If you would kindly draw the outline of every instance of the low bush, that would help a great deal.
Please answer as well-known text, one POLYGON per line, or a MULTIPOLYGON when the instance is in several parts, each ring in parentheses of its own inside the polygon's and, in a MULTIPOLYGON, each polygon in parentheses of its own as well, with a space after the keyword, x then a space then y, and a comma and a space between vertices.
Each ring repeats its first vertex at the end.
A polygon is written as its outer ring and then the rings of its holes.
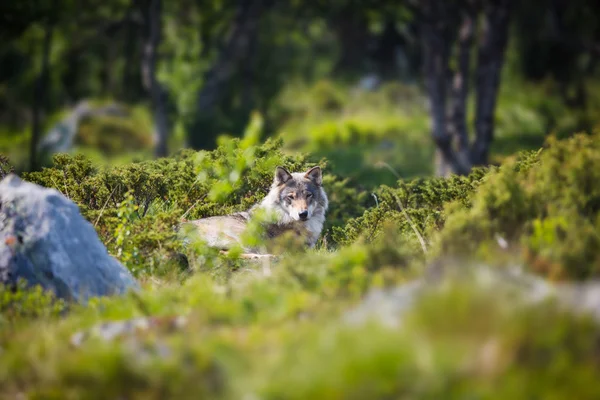
POLYGON ((4 178, 5 176, 14 171, 14 168, 7 157, 1 154, 0 155, 0 180, 4 178))
MULTIPOLYGON (((281 140, 268 140, 264 145, 256 146, 256 138, 260 130, 260 121, 256 120, 244 139, 222 139, 219 147, 213 151, 184 151, 175 157, 102 168, 94 166, 90 160, 81 155, 73 156, 62 154, 53 157, 53 167, 37 172, 23 174, 24 179, 59 191, 79 205, 83 216, 93 224, 111 253, 115 255, 136 274, 144 273, 163 274, 178 268, 178 258, 174 256, 182 248, 176 236, 176 228, 181 221, 226 214, 246 210, 261 200, 270 188, 276 166, 281 165, 292 171, 304 171, 311 166, 302 155, 291 156, 283 153, 281 140)), ((366 204, 366 195, 349 186, 347 182, 326 173, 323 184, 330 195, 331 211, 326 228, 343 223, 350 217, 361 215, 366 204)))
POLYGON ((393 224, 400 231, 404 241, 413 249, 414 254, 423 253, 423 242, 432 251, 427 254, 433 257, 473 258, 478 257, 488 262, 505 254, 520 253, 519 258, 537 272, 553 279, 585 279, 600 273, 600 258, 597 251, 600 241, 600 191, 595 183, 600 179, 600 149, 596 135, 579 134, 564 140, 549 138, 543 150, 524 153, 497 168, 475 170, 468 177, 453 177, 449 179, 419 179, 407 182, 400 181, 397 188, 382 187, 376 191, 377 205, 366 210, 362 216, 349 220, 344 227, 338 226, 333 229, 333 240, 346 246, 362 238, 367 241, 382 235, 384 225, 393 224))
POLYGON ((316 328, 306 328, 285 342, 270 362, 253 363, 259 396, 266 399, 387 398, 435 398, 460 399, 472 396, 485 399, 568 397, 592 399, 600 394, 595 380, 600 372, 600 365, 595 357, 599 350, 597 327, 589 318, 574 316, 550 303, 532 306, 524 305, 519 297, 491 285, 481 285, 463 281, 451 283, 419 300, 403 319, 401 328, 384 327, 374 321, 357 327, 330 322, 316 328))
POLYGON ((371 241, 381 235, 386 225, 394 224, 401 233, 405 241, 412 244, 416 251, 421 252, 421 246, 419 242, 419 235, 425 240, 429 241, 431 233, 441 228, 445 220, 444 208, 445 204, 451 201, 456 201, 466 207, 470 202, 470 197, 484 180, 488 171, 484 169, 476 169, 467 177, 454 176, 448 179, 438 178, 423 178, 405 182, 399 180, 397 189, 382 185, 373 195, 375 206, 370 208, 361 216, 350 220, 345 226, 333 228, 333 237, 336 242, 345 245, 353 243, 360 238, 371 241))
POLYGON ((590 399, 598 396, 597 376, 600 372, 597 326, 590 318, 568 312, 553 302, 529 304, 511 287, 498 280, 452 279, 418 298, 399 316, 401 325, 382 325, 374 319, 352 326, 343 319, 344 313, 366 289, 381 286, 375 278, 382 271, 360 270, 367 261, 363 251, 356 247, 336 254, 311 254, 311 259, 320 258, 322 262, 309 263, 307 257, 283 263, 266 275, 258 270, 239 275, 225 284, 215 282, 201 273, 183 283, 148 287, 139 295, 93 301, 87 307, 76 308, 60 323, 41 317, 10 336, 0 336, 0 395, 11 397, 19 393, 40 398, 103 398, 108 396, 133 398, 196 397, 239 398, 245 395, 260 398, 385 398, 401 396, 441 398, 463 398, 466 394, 486 398, 572 397, 590 399), (79 346, 70 345, 73 333, 85 332, 97 322, 147 315, 156 321, 146 329, 122 334, 110 340, 90 334, 79 346), (174 315, 185 315, 188 323, 178 328, 169 323, 174 315))
POLYGON ((12 287, 0 284, 0 330, 7 325, 12 325, 19 322, 40 318, 51 318, 59 316, 66 308, 65 302, 55 297, 53 293, 45 291, 39 286, 33 287, 28 287, 25 281, 19 281, 15 287, 12 287))
POLYGON ((208 196, 224 183, 219 174, 223 170, 236 167, 235 162, 243 159, 244 149, 239 148, 240 140, 234 139, 228 152, 222 147, 212 152, 199 153, 186 151, 172 158, 147 161, 109 168, 95 168, 88 159, 81 156, 58 155, 54 156, 54 166, 38 172, 24 174, 25 179, 44 186, 57 189, 76 203, 84 216, 95 226, 101 238, 112 253, 116 255, 135 273, 155 271, 168 257, 168 253, 177 249, 179 245, 175 237, 175 229, 182 219, 192 219, 215 215, 222 215, 248 208, 265 195, 272 181, 274 167, 280 164, 294 171, 308 167, 301 157, 291 157, 283 155, 280 142, 272 141, 258 148, 248 165, 243 164, 238 177, 230 186, 225 198, 212 198, 208 196))
POLYGON ((152 146, 152 116, 144 107, 127 107, 119 105, 121 109, 119 115, 98 115, 84 118, 80 123, 74 141, 74 145, 81 148, 92 148, 109 157, 128 152, 146 150, 151 150, 152 146))
POLYGON ((297 171, 308 167, 305 157, 285 155, 275 140, 256 147, 252 133, 240 141, 224 140, 215 152, 183 152, 179 157, 106 169, 98 168, 82 157, 57 156, 54 167, 25 177, 58 189, 76 201, 115 255, 138 274, 143 290, 120 297, 93 299, 86 305, 70 305, 68 313, 48 295, 21 287, 0 292, 0 396, 50 398, 198 398, 430 398, 598 398, 598 324, 588 316, 570 312, 557 302, 530 303, 533 295, 518 277, 507 280, 467 260, 506 265, 498 254, 518 254, 528 269, 550 279, 588 279, 597 275, 600 216, 599 168, 600 148, 596 136, 578 135, 564 141, 550 140, 542 151, 522 154, 498 168, 476 169, 467 177, 418 179, 378 189, 373 196, 330 174, 324 178, 331 200, 332 247, 321 242, 314 251, 291 251, 276 260, 249 261, 202 247, 185 275, 169 275, 179 267, 169 263, 166 249, 179 250, 173 228, 180 220, 241 210, 259 200, 268 189, 276 163, 297 171), (147 326, 108 340, 90 327, 136 317, 149 318, 147 326), (443 261, 457 258, 456 275, 449 274, 436 285, 425 267, 431 257, 443 261), (419 297, 396 296, 386 290, 417 278, 428 289, 419 297), (367 320, 354 326, 345 318, 356 306, 370 306, 367 320), (389 308, 396 324, 376 321, 389 308), (73 346, 73 335, 84 332, 82 343, 73 346), (185 316, 185 326, 173 324, 175 316, 185 316))
POLYGON ((507 246, 524 252, 526 262, 537 271, 553 279, 585 279, 599 274, 600 270, 600 261, 597 250, 600 243, 600 234, 598 222, 600 218, 600 190, 596 183, 600 178, 600 147, 596 135, 580 134, 562 141, 551 138, 544 149, 534 157, 529 158, 526 166, 513 163, 508 163, 486 177, 485 181, 473 195, 470 207, 465 208, 458 204, 449 204, 446 209, 447 217, 444 228, 439 235, 439 253, 449 255, 495 254, 502 246, 495 243, 499 240, 507 242, 507 246))

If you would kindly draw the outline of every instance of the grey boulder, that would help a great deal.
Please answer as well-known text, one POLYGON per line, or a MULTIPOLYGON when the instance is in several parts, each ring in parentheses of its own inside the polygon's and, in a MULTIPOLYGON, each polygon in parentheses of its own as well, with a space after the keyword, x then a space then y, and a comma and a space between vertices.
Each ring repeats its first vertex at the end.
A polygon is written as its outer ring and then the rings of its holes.
POLYGON ((32 183, 26 182, 11 173, 0 182, 0 284, 14 285, 19 279, 23 279, 30 285, 40 285, 44 288, 53 291, 58 297, 85 303, 91 297, 119 294, 138 287, 137 282, 126 268, 110 255, 98 236, 93 226, 82 217, 76 204, 54 189, 48 189, 32 183))

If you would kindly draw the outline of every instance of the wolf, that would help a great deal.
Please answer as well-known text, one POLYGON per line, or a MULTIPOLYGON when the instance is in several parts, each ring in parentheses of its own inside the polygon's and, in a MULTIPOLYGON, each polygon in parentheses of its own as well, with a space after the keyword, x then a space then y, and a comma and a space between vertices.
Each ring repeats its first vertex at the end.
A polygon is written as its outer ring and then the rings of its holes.
POLYGON ((224 216, 209 217, 189 222, 204 241, 211 247, 227 250, 236 244, 241 245, 246 252, 257 252, 261 250, 242 246, 241 237, 248 224, 258 210, 263 210, 274 217, 274 222, 268 223, 265 228, 267 238, 272 239, 290 231, 296 236, 301 238, 305 245, 310 248, 314 247, 322 231, 329 203, 327 195, 322 185, 322 171, 320 167, 316 166, 305 172, 299 172, 291 173, 283 167, 278 166, 275 171, 273 182, 269 191, 262 201, 246 211, 224 216))

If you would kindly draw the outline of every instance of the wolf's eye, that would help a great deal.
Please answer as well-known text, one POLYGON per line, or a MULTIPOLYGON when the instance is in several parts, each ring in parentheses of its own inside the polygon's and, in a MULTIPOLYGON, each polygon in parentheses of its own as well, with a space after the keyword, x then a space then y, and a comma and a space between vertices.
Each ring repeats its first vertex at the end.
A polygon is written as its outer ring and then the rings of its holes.
POLYGON ((310 198, 311 197, 314 195, 310 192, 308 192, 306 196, 310 198))
POLYGON ((294 195, 293 194, 289 194, 288 196, 287 194, 287 198, 288 200, 292 200, 294 199, 294 195))

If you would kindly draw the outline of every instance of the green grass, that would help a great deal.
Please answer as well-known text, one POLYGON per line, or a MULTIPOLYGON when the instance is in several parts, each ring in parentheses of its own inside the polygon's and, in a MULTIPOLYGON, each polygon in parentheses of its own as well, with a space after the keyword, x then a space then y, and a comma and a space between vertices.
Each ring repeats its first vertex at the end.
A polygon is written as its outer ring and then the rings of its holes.
POLYGON ((343 321, 343 311, 355 304, 366 287, 378 287, 377 279, 365 286, 364 279, 378 275, 364 271, 359 250, 337 254, 316 254, 271 266, 271 273, 265 275, 261 266, 238 272, 228 283, 219 283, 200 273, 182 283, 146 281, 141 295, 98 301, 84 308, 76 306, 65 319, 49 316, 2 325, 0 344, 4 355, 0 360, 0 395, 10 398, 20 393, 37 398, 98 398, 115 397, 138 398, 238 398, 250 395, 267 399, 385 398, 403 396, 415 398, 462 398, 475 395, 482 398, 578 397, 591 399, 598 395, 598 329, 587 317, 570 315, 551 303, 529 306, 500 282, 453 278, 418 301, 399 326, 385 326, 374 321, 352 326, 343 321), (92 335, 75 348, 70 343, 72 335, 100 323, 148 314, 158 317, 187 316, 187 324, 180 329, 169 329, 168 323, 106 341, 92 335))
MULTIPOLYGON (((595 279, 599 273, 600 197, 597 187, 600 156, 598 136, 579 134, 565 140, 540 141, 551 124, 538 113, 544 92, 533 89, 527 95, 502 91, 495 157, 503 166, 476 170, 469 177, 397 179, 382 162, 406 177, 428 174, 432 152, 420 95, 409 88, 391 86, 374 93, 353 94, 345 89, 322 84, 294 98, 286 115, 270 116, 287 127, 281 139, 258 144, 263 121, 255 115, 242 140, 223 139, 215 152, 185 152, 168 159, 109 166, 81 157, 56 156, 52 167, 24 178, 60 190, 78 204, 84 216, 93 223, 110 252, 137 275, 143 290, 122 297, 95 299, 85 306, 61 303, 41 291, 0 287, 0 398, 87 399, 121 398, 324 399, 402 398, 461 399, 599 398, 598 325, 588 315, 571 313, 552 300, 533 304, 505 277, 506 267, 517 265, 547 282, 559 280, 571 282, 595 279), (323 157, 324 180, 331 202, 325 239, 312 251, 284 248, 280 259, 265 263, 224 256, 193 241, 185 250, 188 265, 175 256, 183 250, 173 228, 185 214, 189 219, 224 214, 251 206, 267 192, 276 164, 300 171, 323 157), (374 318, 352 325, 344 318, 372 291, 388 289, 428 276, 426 267, 437 260, 457 270, 420 296, 405 314, 393 313, 399 325, 384 324, 374 318), (92 334, 75 347, 72 337, 101 323, 150 316, 156 325, 106 341, 92 334), (181 314, 188 319, 184 327, 172 327, 168 321, 181 314), (537 150, 544 143, 544 150, 513 156, 512 150, 530 147, 537 150), (379 147, 388 141, 393 144, 384 151, 379 147), (313 107, 313 95, 323 100, 313 107), (500 247, 498 235, 509 245, 500 247), (310 150, 300 155, 292 149, 310 150)), ((562 130, 574 123, 567 112, 552 113, 562 130)))
MULTIPOLYGON (((94 299, 86 306, 56 302, 42 291, 0 289, 0 397, 63 398, 258 398, 262 399, 401 398, 566 398, 591 399, 599 396, 598 327, 587 315, 570 313, 556 302, 528 303, 526 290, 506 278, 506 267, 517 264, 540 276, 555 279, 558 265, 561 279, 586 279, 597 274, 598 196, 595 184, 600 152, 595 136, 579 135, 565 141, 551 141, 545 151, 524 156, 499 168, 476 171, 472 176, 447 180, 421 179, 392 188, 379 188, 379 206, 369 208, 358 221, 339 215, 337 235, 347 235, 334 246, 321 244, 311 251, 286 250, 278 260, 262 263, 224 256, 192 242, 188 249, 189 269, 153 256, 153 247, 169 248, 166 241, 159 245, 151 240, 168 240, 171 224, 160 224, 162 197, 155 198, 147 215, 138 219, 135 204, 148 191, 134 165, 101 173, 81 159, 57 158, 57 167, 29 177, 42 180, 67 170, 69 179, 91 183, 98 179, 136 181, 116 208, 119 218, 102 222, 103 229, 117 236, 124 228, 132 233, 116 256, 139 275, 142 291, 115 298, 94 299), (371 291, 392 288, 422 277, 428 263, 436 259, 446 261, 446 277, 428 288, 405 313, 395 312, 389 316, 401 324, 382 323, 374 317, 352 324, 344 318, 371 291), (149 328, 122 334, 107 341, 90 329, 101 323, 124 320, 146 316, 156 322, 149 328), (504 235, 511 249, 500 253, 494 249, 494 233, 504 235), (186 324, 178 327, 171 323, 176 316, 186 316, 186 324), (421 248, 415 228, 423 235, 428 247, 421 248), (77 345, 72 343, 75 334, 88 333, 77 345), (401 200, 412 223, 396 205, 401 200), (562 184, 555 182, 555 173, 562 174, 562 184), (484 271, 478 261, 491 266, 484 271)), ((221 179, 241 159, 251 167, 240 169, 242 183, 209 208, 225 210, 233 199, 242 203, 252 189, 270 181, 268 157, 291 164, 304 162, 302 158, 286 158, 275 144, 253 148, 251 134, 243 141, 226 141, 213 153, 145 164, 145 169, 156 186, 180 164, 194 166, 213 179, 221 179)), ((188 190, 185 177, 172 182, 168 196, 182 200, 188 190)), ((82 205, 88 203, 90 192, 76 192, 74 183, 68 184, 72 198, 82 205)), ((109 244, 114 236, 100 235, 109 244)))

